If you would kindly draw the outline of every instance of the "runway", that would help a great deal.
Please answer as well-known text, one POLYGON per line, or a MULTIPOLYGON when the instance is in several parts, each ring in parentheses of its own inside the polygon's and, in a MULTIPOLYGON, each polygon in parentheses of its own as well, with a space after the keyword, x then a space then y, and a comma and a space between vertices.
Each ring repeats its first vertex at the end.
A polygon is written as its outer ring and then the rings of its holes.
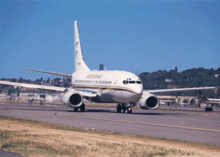
POLYGON ((44 105, 32 104, 32 107, 28 104, 4 103, 0 103, 0 115, 8 116, 12 116, 16 118, 20 118, 33 120, 66 125, 77 126, 81 126, 90 129, 94 129, 107 130, 115 132, 149 136, 166 138, 183 140, 193 142, 197 142, 211 144, 220 146, 220 111, 218 110, 214 112, 197 112, 188 110, 181 111, 157 110, 149 111, 151 110, 133 109, 133 114, 116 113, 116 109, 112 107, 96 107, 86 106, 85 112, 74 112, 71 108, 63 106, 51 105, 44 105))

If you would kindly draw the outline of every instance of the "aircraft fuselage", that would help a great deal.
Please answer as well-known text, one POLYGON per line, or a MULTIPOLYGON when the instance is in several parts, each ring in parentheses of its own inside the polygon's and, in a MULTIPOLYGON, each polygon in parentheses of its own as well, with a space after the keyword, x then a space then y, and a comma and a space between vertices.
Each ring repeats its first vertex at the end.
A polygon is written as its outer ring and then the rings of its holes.
POLYGON ((95 91, 99 94, 98 95, 97 97, 92 99, 93 101, 100 102, 104 102, 113 103, 111 102, 126 103, 131 102, 136 103, 141 98, 143 90, 143 86, 139 77, 136 75, 132 73, 123 71, 89 71, 87 72, 76 72, 72 74, 72 80, 73 88, 81 90, 90 90, 95 91))

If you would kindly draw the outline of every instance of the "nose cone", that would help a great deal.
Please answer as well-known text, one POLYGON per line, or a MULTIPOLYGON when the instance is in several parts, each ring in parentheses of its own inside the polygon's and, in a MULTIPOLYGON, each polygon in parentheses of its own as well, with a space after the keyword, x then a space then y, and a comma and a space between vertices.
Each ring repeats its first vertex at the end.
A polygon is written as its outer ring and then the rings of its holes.
POLYGON ((135 90, 135 93, 140 94, 142 94, 143 90, 143 85, 141 83, 139 86, 138 84, 134 90, 135 90))
POLYGON ((142 95, 143 91, 143 85, 141 84, 137 86, 136 87, 134 90, 136 94, 135 93, 136 97, 135 95, 135 101, 139 101, 142 95))

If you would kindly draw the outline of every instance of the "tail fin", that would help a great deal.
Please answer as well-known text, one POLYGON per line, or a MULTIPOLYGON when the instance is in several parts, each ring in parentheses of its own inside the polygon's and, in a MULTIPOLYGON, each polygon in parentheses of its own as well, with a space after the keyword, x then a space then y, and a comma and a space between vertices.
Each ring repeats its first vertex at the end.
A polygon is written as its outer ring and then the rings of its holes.
POLYGON ((205 96, 201 91, 198 91, 200 96, 200 99, 203 100, 208 100, 205 96))
POLYGON ((75 72, 84 71, 90 71, 90 70, 85 63, 83 59, 82 51, 80 41, 79 34, 78 30, 77 21, 74 22, 74 26, 75 42, 75 72))

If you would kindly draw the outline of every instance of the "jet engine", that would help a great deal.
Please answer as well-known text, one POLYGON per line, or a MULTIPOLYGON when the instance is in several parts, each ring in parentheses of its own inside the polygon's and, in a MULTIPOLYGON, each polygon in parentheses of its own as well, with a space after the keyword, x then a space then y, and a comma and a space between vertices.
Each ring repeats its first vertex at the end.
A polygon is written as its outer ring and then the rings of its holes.
POLYGON ((147 94, 142 95, 142 97, 139 101, 138 103, 141 109, 155 110, 156 109, 159 107, 159 100, 157 96, 149 93, 145 93, 147 94))
POLYGON ((62 98, 63 103, 66 105, 68 105, 74 107, 74 108, 79 107, 81 106, 83 102, 83 98, 81 94, 77 92, 70 91, 66 93, 65 93, 62 98))

